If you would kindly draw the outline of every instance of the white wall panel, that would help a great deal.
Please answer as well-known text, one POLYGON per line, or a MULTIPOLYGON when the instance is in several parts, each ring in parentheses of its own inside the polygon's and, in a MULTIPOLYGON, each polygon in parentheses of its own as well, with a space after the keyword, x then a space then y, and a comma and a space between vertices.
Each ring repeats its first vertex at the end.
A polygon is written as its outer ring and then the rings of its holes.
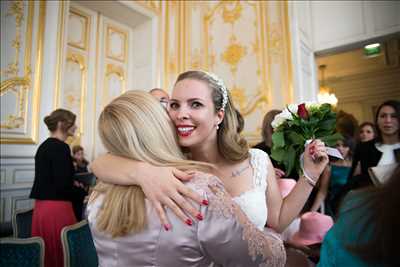
POLYGON ((400 1, 310 1, 312 17, 311 15, 313 33, 314 51, 318 52, 351 44, 361 42, 385 35, 400 32, 400 1))

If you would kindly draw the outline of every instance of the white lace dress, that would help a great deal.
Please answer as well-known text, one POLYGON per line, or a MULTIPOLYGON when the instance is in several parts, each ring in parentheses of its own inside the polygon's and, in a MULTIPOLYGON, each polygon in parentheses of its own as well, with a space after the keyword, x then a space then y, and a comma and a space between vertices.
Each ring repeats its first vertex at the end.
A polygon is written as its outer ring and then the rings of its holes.
POLYGON ((265 226, 267 220, 267 216, 268 212, 266 202, 266 193, 267 183, 266 179, 267 173, 267 163, 269 156, 264 151, 257 149, 250 149, 250 163, 253 170, 253 188, 241 194, 233 199, 241 208, 247 216, 252 223, 256 225, 258 229, 263 230, 265 226))

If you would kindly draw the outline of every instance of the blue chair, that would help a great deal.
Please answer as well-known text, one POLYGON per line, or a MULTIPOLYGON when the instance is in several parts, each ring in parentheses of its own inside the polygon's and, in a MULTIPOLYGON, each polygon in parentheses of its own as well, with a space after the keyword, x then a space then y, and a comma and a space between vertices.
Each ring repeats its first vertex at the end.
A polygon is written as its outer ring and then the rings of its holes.
POLYGON ((24 239, 14 238, 4 238, 0 239, 0 266, 15 267, 44 267, 44 250, 45 248, 43 239, 40 237, 32 237, 24 239))
POLYGON ((64 267, 78 267, 82 266, 89 267, 98 267, 98 259, 97 254, 87 220, 84 220, 80 222, 73 225, 64 227, 61 232, 61 237, 63 249, 64 257, 64 267))
POLYGON ((16 238, 27 238, 31 237, 31 231, 32 221, 33 209, 26 209, 22 210, 16 210, 14 214, 13 215, 12 220, 13 236, 16 238))

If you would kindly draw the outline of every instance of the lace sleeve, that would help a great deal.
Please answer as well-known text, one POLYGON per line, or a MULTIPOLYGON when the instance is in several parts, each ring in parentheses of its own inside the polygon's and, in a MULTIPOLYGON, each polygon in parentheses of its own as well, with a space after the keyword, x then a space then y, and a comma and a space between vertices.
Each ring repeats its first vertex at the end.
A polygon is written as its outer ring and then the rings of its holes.
POLYGON ((217 264, 224 266, 267 266, 272 267, 284 266, 286 261, 286 255, 283 243, 278 234, 268 231, 263 232, 257 229, 248 219, 245 214, 235 202, 231 198, 218 178, 210 176, 205 183, 203 178, 200 187, 208 186, 204 191, 209 201, 208 207, 203 207, 203 211, 205 215, 205 219, 199 223, 198 230, 198 237, 203 251, 217 264))

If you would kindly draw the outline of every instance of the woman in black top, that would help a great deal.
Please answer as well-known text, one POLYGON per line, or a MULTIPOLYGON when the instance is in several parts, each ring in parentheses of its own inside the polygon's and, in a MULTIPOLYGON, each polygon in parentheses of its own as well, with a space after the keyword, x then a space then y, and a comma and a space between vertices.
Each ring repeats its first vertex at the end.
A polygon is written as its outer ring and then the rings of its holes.
POLYGON ((400 132, 399 128, 400 120, 400 102, 396 100, 390 100, 383 103, 378 107, 375 119, 375 123, 377 132, 377 138, 367 142, 359 143, 354 154, 352 168, 349 175, 348 182, 346 186, 347 191, 367 186, 372 184, 372 181, 368 172, 368 168, 380 165, 386 165, 400 162, 400 132), (360 165, 360 172, 357 173, 357 165, 360 165))
POLYGON ((33 211, 32 226, 32 236, 39 236, 43 238, 45 242, 45 267, 51 266, 54 267, 63 266, 63 255, 60 237, 62 228, 77 222, 76 217, 73 210, 72 203, 76 197, 79 197, 85 192, 79 188, 79 184, 73 182, 74 169, 70 149, 65 141, 69 136, 73 136, 76 129, 75 121, 76 117, 72 112, 61 109, 53 111, 49 116, 45 117, 44 121, 50 132, 50 137, 43 142, 39 147, 35 156, 35 177, 30 197, 35 199, 35 206, 33 211))

